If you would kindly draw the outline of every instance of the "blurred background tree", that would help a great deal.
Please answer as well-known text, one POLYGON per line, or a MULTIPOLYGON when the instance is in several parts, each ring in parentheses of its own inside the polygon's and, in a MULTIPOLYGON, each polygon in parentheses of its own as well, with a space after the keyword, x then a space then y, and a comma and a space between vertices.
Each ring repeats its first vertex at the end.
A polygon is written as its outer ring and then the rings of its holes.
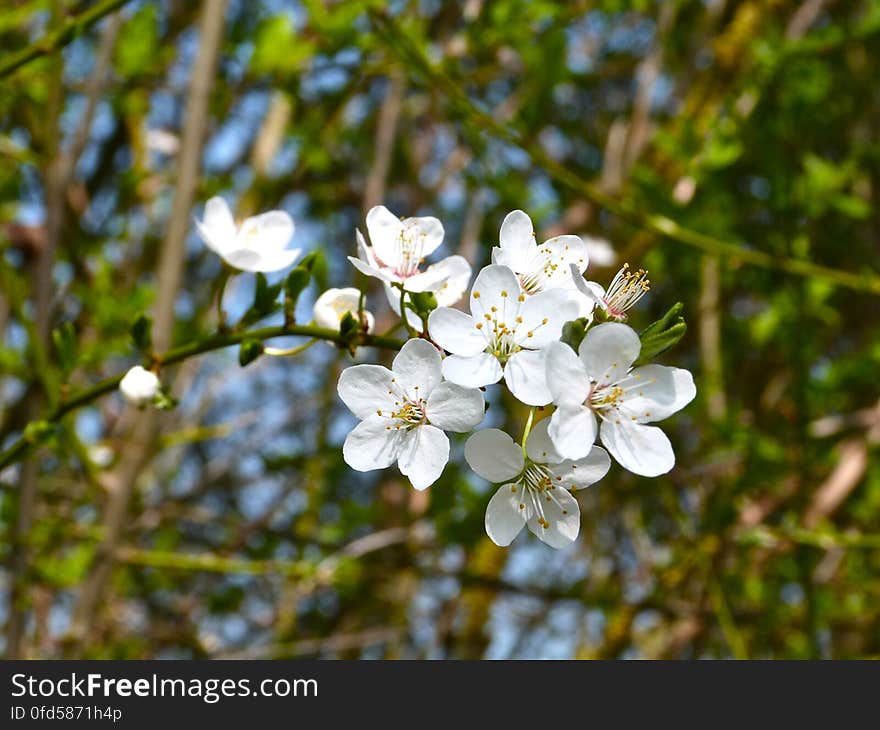
MULTIPOLYGON (((0 471, 1 620, 7 657, 868 657, 880 654, 880 215, 875 201, 880 184, 880 5, 866 0, 675 0, 392 2, 108 0, 10 0, 0 18, 0 448, 23 450, 0 471), (240 369, 235 347, 192 357, 162 372, 180 406, 170 411, 136 411, 112 393, 45 423, 73 395, 141 361, 128 332, 140 314, 151 314, 156 353, 215 333, 221 264, 194 236, 192 221, 204 199, 224 194, 241 217, 278 206, 297 220, 296 245, 324 254, 296 313, 304 323, 321 288, 357 282, 384 329, 394 322, 381 293, 346 262, 366 209, 382 201, 401 215, 436 214, 447 227, 445 250, 484 266, 506 211, 525 208, 543 237, 568 232, 594 237, 590 278, 606 281, 624 260, 650 269, 654 289, 630 319, 640 329, 681 299, 691 330, 667 360, 695 371, 699 399, 668 425, 679 463, 669 476, 648 481, 617 468, 581 496, 583 533, 572 548, 556 553, 525 532, 508 551, 492 545, 482 528, 489 487, 463 466, 461 440, 441 481, 421 494, 392 470, 359 475, 343 464, 339 445, 353 420, 335 396, 335 377, 352 359, 348 351, 321 342, 296 358, 261 358, 240 369)), ((522 405, 493 398, 486 423, 519 432, 526 417, 522 405)), ((234 278, 224 300, 234 319, 250 307, 255 277, 234 278)))

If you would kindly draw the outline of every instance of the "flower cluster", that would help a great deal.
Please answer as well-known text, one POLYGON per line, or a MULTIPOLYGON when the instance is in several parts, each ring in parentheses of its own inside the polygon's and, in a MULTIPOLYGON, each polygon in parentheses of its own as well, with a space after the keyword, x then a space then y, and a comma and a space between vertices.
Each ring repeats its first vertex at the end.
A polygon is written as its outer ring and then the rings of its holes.
MULTIPOLYGON (((639 334, 626 323, 628 312, 650 288, 646 272, 623 266, 607 289, 583 278, 589 261, 589 244, 575 235, 556 236, 538 245, 529 215, 517 209, 505 217, 489 264, 477 273, 470 290, 467 312, 455 307, 465 296, 473 272, 461 255, 426 263, 443 244, 444 226, 434 217, 398 218, 383 206, 376 206, 366 216, 367 239, 357 230, 357 256, 348 259, 358 271, 381 282, 390 307, 410 336, 388 367, 362 363, 344 369, 337 384, 340 398, 359 421, 344 440, 343 459, 353 470, 368 471, 396 465, 416 489, 423 490, 439 479, 451 455, 447 432, 469 433, 464 458, 476 474, 499 487, 486 506, 486 532, 497 545, 508 546, 525 525, 550 547, 561 548, 577 539, 580 516, 575 492, 604 478, 613 460, 629 471, 647 477, 668 473, 676 459, 664 431, 650 424, 676 413, 695 397, 694 381, 689 371, 643 362, 675 342, 684 328, 664 330, 664 318, 639 334), (514 398, 531 408, 520 444, 499 428, 474 431, 484 419, 486 387, 502 383, 514 398)), ((295 230, 291 217, 282 211, 271 211, 236 224, 224 200, 212 198, 196 228, 203 241, 232 268, 262 274, 289 268, 300 258, 300 250, 286 248, 295 230)), ((335 330, 338 344, 352 343, 351 334, 367 337, 377 324, 358 288, 329 289, 316 299, 312 315, 320 333, 335 330)), ((159 398, 161 386, 156 375, 137 366, 120 382, 121 393, 140 407, 159 398)), ((296 296, 308 280, 304 259, 286 280, 285 321, 291 321, 296 296)), ((295 354, 309 345, 284 351, 242 343, 242 365, 259 354, 295 354)), ((272 290, 263 277, 257 289, 258 316, 272 311, 272 290)))
POLYGON ((345 370, 339 380, 339 397, 362 422, 348 435, 342 452, 350 467, 362 471, 388 467, 394 462, 418 490, 437 480, 449 458, 449 442, 443 431, 469 432, 483 420, 483 389, 502 380, 514 398, 531 407, 555 406, 554 412, 526 433, 522 447, 498 428, 477 431, 466 441, 465 460, 478 475, 501 486, 489 502, 485 518, 488 536, 499 545, 509 545, 524 525, 546 543, 558 549, 572 542, 579 532, 579 508, 573 492, 599 481, 610 468, 609 452, 622 467, 645 477, 667 473, 674 466, 674 452, 662 430, 646 425, 675 413, 693 399, 696 391, 689 371, 657 365, 634 366, 642 351, 639 335, 624 322, 628 311, 649 288, 646 272, 624 266, 607 289, 582 278, 588 264, 587 245, 576 235, 557 236, 538 245, 530 218, 519 209, 505 216, 491 262, 477 274, 470 292, 468 313, 453 307, 464 295, 471 269, 456 255, 425 267, 425 258, 442 244, 443 226, 434 218, 398 219, 382 206, 367 213, 370 247, 358 232, 359 257, 349 259, 360 271, 383 282, 390 303, 416 337, 407 342, 389 370, 375 365, 356 365, 345 370), (436 305, 426 319, 417 317, 411 296, 433 291, 436 305), (562 338, 565 323, 577 321, 586 333, 576 348, 562 338))

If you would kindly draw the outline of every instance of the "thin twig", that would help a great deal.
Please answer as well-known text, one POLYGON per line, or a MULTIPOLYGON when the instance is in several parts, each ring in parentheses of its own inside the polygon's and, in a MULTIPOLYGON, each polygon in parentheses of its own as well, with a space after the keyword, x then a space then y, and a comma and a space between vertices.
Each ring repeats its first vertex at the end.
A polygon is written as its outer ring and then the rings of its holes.
POLYGON ((131 0, 105 0, 96 4, 78 15, 64 21, 55 29, 25 48, 11 54, 4 59, 0 61, 0 78, 6 76, 34 59, 49 55, 62 48, 104 17, 129 2, 131 0))

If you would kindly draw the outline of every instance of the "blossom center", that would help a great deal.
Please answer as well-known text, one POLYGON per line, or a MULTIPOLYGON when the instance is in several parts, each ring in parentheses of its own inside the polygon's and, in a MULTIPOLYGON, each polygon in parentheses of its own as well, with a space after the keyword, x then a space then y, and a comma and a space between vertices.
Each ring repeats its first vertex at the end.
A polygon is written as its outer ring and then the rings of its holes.
POLYGON ((394 269, 394 273, 398 276, 405 279, 418 273, 420 264, 424 261, 423 251, 427 237, 425 233, 414 227, 404 227, 398 232, 396 243, 398 250, 397 265, 394 269))
MULTIPOLYGON (((623 409, 628 400, 632 407, 632 398, 644 396, 643 386, 655 382, 654 378, 646 380, 638 373, 631 373, 611 384, 593 383, 585 403, 589 407, 603 420, 613 420, 617 423, 621 423, 621 414, 626 415, 633 421, 637 421, 642 414, 637 414, 630 408, 625 411, 623 409)), ((651 415, 649 410, 643 414, 647 420, 651 415)))
POLYGON ((546 464, 536 463, 527 458, 525 467, 516 484, 511 485, 511 491, 520 496, 519 509, 524 512, 528 509, 530 513, 536 516, 538 524, 545 529, 549 529, 550 523, 546 515, 547 503, 555 504, 560 508, 562 515, 567 515, 568 511, 561 503, 557 495, 562 486, 557 483, 562 481, 562 477, 554 474, 546 464))
POLYGON ((411 427, 424 424, 426 422, 425 405, 424 400, 418 400, 417 402, 407 401, 402 404, 398 409, 391 412, 391 418, 400 422, 399 426, 411 427))
POLYGON ((647 277, 647 271, 643 269, 633 272, 629 270, 629 264, 625 263, 615 276, 603 297, 603 301, 607 308, 608 314, 617 319, 625 319, 627 310, 634 306, 650 289, 650 281, 647 277))
POLYGON ((530 328, 525 323, 519 313, 521 304, 526 300, 526 293, 520 292, 511 297, 507 290, 501 290, 500 295, 500 304, 487 307, 482 304, 480 291, 474 291, 472 295, 473 300, 472 311, 476 321, 475 327, 485 336, 488 346, 484 351, 494 356, 503 365, 515 354, 524 349, 529 349, 529 343, 537 330, 549 324, 549 318, 544 318, 530 328))

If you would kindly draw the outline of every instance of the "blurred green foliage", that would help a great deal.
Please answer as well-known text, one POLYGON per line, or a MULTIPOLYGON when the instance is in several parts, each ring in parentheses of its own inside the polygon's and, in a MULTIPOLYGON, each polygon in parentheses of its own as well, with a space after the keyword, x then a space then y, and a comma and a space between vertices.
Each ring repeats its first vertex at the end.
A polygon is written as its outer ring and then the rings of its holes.
MULTIPOLYGON (((137 0, 67 43, 62 53, 38 58, 2 79, 0 93, 0 446, 23 434, 38 446, 25 464, 0 470, 0 554, 7 558, 1 595, 8 643, 14 614, 27 617, 15 654, 58 657, 320 656, 453 657, 876 657, 880 652, 880 317, 879 296, 820 276, 792 274, 800 261, 875 280, 880 272, 880 55, 880 5, 869 1, 557 2, 478 0, 463 2, 229 2, 221 57, 212 89, 197 201, 223 193, 241 217, 280 206, 297 219, 296 245, 323 253, 307 289, 288 278, 298 322, 308 322, 313 299, 325 286, 368 285, 347 263, 366 208, 381 201, 402 215, 436 214, 447 228, 445 249, 485 265, 505 212, 523 207, 542 235, 578 233, 608 240, 617 262, 594 255, 589 278, 606 283, 623 260, 650 270, 653 289, 630 317, 639 331, 682 302, 688 331, 663 360, 695 371, 699 399, 667 425, 679 462, 667 477, 646 481, 617 469, 581 496, 583 532, 574 548, 558 554, 524 534, 509 551, 494 547, 482 529, 488 487, 462 467, 460 442, 442 479, 424 494, 412 491, 395 471, 357 475, 341 463, 340 444, 352 421, 335 397, 335 380, 352 355, 322 342, 296 358, 259 357, 260 342, 186 361, 166 376, 180 406, 156 416, 125 410, 115 394, 64 417, 58 429, 42 421, 50 406, 141 361, 154 300, 157 262, 174 200, 189 77, 197 56, 199 4, 137 0), (134 487, 108 575, 100 575, 112 496, 127 479, 134 487), (702 250, 676 234, 633 222, 659 215, 711 238, 702 250), (21 483, 31 477, 38 484, 30 529, 19 535, 21 483), (93 616, 77 615, 83 594, 100 578, 109 585, 93 616), (757 267, 710 244, 715 239, 768 255, 757 267), (60 194, 53 193, 52 178, 71 149, 77 158, 60 194), (52 249, 49 292, 37 274, 46 246, 52 249), (618 216, 578 179, 637 216, 618 216), (138 423, 156 418, 155 437, 141 444, 138 423), (49 336, 40 333, 38 298, 48 302, 49 336), (9 606, 12 581, 25 588, 9 606)), ((222 265, 190 237, 173 341, 185 344, 215 333, 222 265)), ((21 0, 0 13, 0 49, 15 54, 87 3, 21 0)), ((278 324, 283 279, 242 276, 230 280, 225 300, 230 316, 278 324)), ((486 424, 521 431, 526 412, 492 394, 486 424)), ((371 286, 367 301, 383 329, 393 323, 381 291, 371 286)))

